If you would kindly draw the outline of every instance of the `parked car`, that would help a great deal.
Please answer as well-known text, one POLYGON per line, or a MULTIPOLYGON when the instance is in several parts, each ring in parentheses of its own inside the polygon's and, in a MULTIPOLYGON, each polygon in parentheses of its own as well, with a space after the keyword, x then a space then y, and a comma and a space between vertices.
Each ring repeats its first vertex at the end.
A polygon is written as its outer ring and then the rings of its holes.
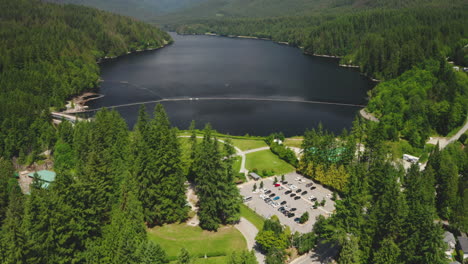
POLYGON ((288 185, 288 181, 283 181, 282 184, 286 185, 287 183, 288 185))
POLYGON ((300 189, 296 190, 296 193, 300 193, 302 190, 303 189, 300 189))
POLYGON ((279 190, 283 190, 285 188, 281 186, 280 188, 279 186, 279 190))
POLYGON ((291 190, 297 189, 297 186, 293 185, 290 186, 291 190))
POLYGON ((285 192, 285 195, 287 195, 291 193, 293 191, 289 190, 285 192))
POLYGON ((267 194, 271 193, 271 190, 268 190, 264 193, 267 194))
POLYGON ((316 189, 316 186, 313 186, 309 189, 312 190, 316 189))
POLYGON ((305 187, 310 187, 314 184, 311 183, 309 183, 305 185, 307 186, 305 187))
POLYGON ((294 217, 296 215, 294 213, 290 213, 286 216, 288 216, 288 218, 294 217))
POLYGON ((297 195, 295 193, 291 193, 290 197, 295 197, 297 195))
POLYGON ((271 199, 270 198, 266 198, 264 201, 267 203, 271 201, 271 199))
POLYGON ((301 198, 300 196, 296 196, 295 198, 294 196, 294 200, 297 200, 301 198))
POLYGON ((283 210, 284 212, 285 208, 283 206, 279 208, 278 211, 282 212, 283 210))
POLYGON ((286 216, 290 213, 289 212, 288 210, 284 210, 282 213, 286 216))
POLYGON ((317 201, 317 198, 315 197, 311 198, 310 200, 314 202, 315 201, 317 201))
POLYGON ((289 211, 296 211, 297 209, 298 208, 293 208, 289 211))
POLYGON ((299 219, 298 217, 294 219, 294 222, 299 223, 300 221, 300 217, 299 219))
POLYGON ((278 183, 277 183, 273 185, 276 187, 278 187, 282 185, 278 183))
POLYGON ((275 201, 280 199, 280 196, 276 196, 276 197, 272 199, 275 201))
POLYGON ((244 202, 246 202, 251 201, 253 197, 249 196, 249 197, 244 198, 244 202))
POLYGON ((303 195, 305 195, 309 192, 305 191, 304 191, 300 194, 303 195))
POLYGON ((275 193, 271 193, 269 196, 271 199, 271 197, 275 197, 277 195, 275 193))
POLYGON ((284 205, 288 202, 284 201, 280 203, 282 204, 280 205, 284 205))

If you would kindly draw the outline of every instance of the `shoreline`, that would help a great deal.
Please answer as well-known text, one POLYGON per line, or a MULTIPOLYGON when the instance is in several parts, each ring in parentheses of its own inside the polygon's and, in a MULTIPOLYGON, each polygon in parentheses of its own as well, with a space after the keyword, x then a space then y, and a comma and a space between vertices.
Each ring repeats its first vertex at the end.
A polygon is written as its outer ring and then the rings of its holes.
POLYGON ((161 49, 173 43, 173 41, 168 41, 164 40, 163 45, 159 47, 142 49, 137 50, 133 51, 127 51, 126 53, 119 55, 110 57, 104 56, 106 57, 97 58, 99 59, 95 62, 98 64, 99 64, 106 61, 115 59, 128 55, 142 52, 158 50, 159 49, 161 49))
MULTIPOLYGON (((265 40, 273 42, 277 44, 283 45, 287 45, 292 47, 296 47, 302 50, 305 55, 327 58, 336 59, 341 59, 344 57, 339 56, 323 54, 309 53, 311 52, 304 51, 304 47, 291 45, 290 43, 281 41, 275 41, 271 39, 265 38, 261 38, 252 36, 248 36, 240 35, 241 36, 233 35, 227 35, 227 36, 214 33, 207 32, 203 34, 180 34, 176 32, 177 34, 182 35, 200 35, 213 36, 222 37, 235 38, 246 39, 261 40, 265 40)), ((356 69, 360 69, 360 66, 356 65, 348 64, 338 64, 339 67, 356 69)), ((381 80, 376 79, 370 76, 368 76, 361 72, 361 74, 365 76, 371 80, 371 81, 379 83, 381 80)))
MULTIPOLYGON (((181 35, 200 35, 213 36, 222 37, 235 38, 246 39, 261 40, 265 40, 273 42, 277 44, 283 45, 287 45, 292 47, 296 47, 302 50, 305 55, 327 58, 336 59, 341 59, 344 57, 340 56, 321 54, 311 53, 304 50, 304 47, 300 46, 294 46, 287 42, 277 41, 271 40, 273 39, 254 37, 255 36, 233 35, 227 35, 227 36, 214 33, 207 32, 203 34, 180 34, 176 32, 176 34, 181 35)), ((360 69, 360 66, 356 65, 348 64, 338 64, 339 67, 356 69, 360 69)), ((379 83, 381 80, 376 79, 361 72, 360 73, 368 78, 373 82, 379 83)))
MULTIPOLYGON (((99 99, 104 97, 104 95, 94 92, 97 87, 93 87, 95 88, 90 88, 77 95, 72 95, 69 100, 66 101, 65 110, 59 112, 63 113, 70 114, 80 113, 86 111, 89 107, 85 104, 90 101, 99 99)), ((158 47, 135 50, 136 51, 128 51, 125 53, 117 56, 109 57, 106 56, 98 59, 96 62, 97 66, 103 62, 110 60, 117 59, 117 58, 136 53, 151 51, 157 50, 165 47, 173 43, 173 40, 170 41, 164 40, 162 46, 158 47)), ((96 81, 96 85, 104 80, 99 79, 96 81)))

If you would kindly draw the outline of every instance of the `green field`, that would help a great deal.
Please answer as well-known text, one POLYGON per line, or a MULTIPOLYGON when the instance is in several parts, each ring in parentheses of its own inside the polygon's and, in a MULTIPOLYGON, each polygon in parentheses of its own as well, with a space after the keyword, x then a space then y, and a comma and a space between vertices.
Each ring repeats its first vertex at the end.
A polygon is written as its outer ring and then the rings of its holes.
MULTIPOLYGON (((194 260, 193 260, 192 264, 226 264, 228 261, 228 257, 226 256, 219 256, 221 257, 217 257, 203 258, 198 258, 194 260)), ((171 261, 170 264, 175 264, 178 262, 175 260, 173 261, 171 261)))
MULTIPOLYGON (((202 257, 206 255, 209 257, 215 257, 226 256, 235 250, 242 250, 248 248, 245 239, 239 231, 234 226, 224 226, 219 228, 217 232, 213 232, 205 231, 198 227, 189 226, 184 223, 182 224, 176 224, 166 225, 148 230, 149 239, 150 239, 158 243, 166 252, 170 260, 175 260, 182 248, 186 248, 192 256, 198 257, 202 257)), ((195 262, 198 263, 220 263, 218 262, 205 262, 209 259, 203 259, 202 262, 195 262)))
POLYGON ((287 138, 283 143, 285 146, 301 148, 301 147, 303 140, 304 139, 296 138, 287 138))
POLYGON ((241 215, 241 216, 245 218, 249 221, 254 225, 256 226, 258 230, 262 230, 263 228, 264 221, 265 219, 261 216, 259 215, 247 206, 244 204, 242 204, 240 209, 241 215))
POLYGON ((245 139, 231 139, 233 145, 237 147, 243 151, 248 150, 264 147, 267 147, 267 145, 264 140, 259 140, 251 139, 253 140, 245 139))
POLYGON ((246 168, 251 172, 255 167, 258 171, 260 175, 264 169, 268 171, 273 170, 276 175, 280 175, 288 173, 293 171, 296 169, 292 165, 280 159, 274 154, 269 150, 263 150, 265 151, 260 151, 252 153, 246 154, 246 168))

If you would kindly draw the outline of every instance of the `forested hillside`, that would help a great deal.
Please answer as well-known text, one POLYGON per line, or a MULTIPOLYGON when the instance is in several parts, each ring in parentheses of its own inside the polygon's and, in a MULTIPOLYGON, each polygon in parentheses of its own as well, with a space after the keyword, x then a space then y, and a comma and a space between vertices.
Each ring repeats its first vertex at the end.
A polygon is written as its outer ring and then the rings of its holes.
POLYGON ((150 19, 162 14, 185 8, 203 1, 204 0, 45 0, 45 1, 54 3, 83 5, 100 9, 123 15, 134 17, 138 19, 145 20, 150 19))
POLYGON ((14 155, 24 159, 29 154, 31 158, 39 152, 50 148, 54 138, 49 112, 51 107, 58 108, 62 107, 68 97, 96 87, 99 76, 99 69, 96 61, 101 58, 121 55, 135 50, 161 47, 171 41, 170 35, 156 28, 128 18, 88 8, 71 5, 62 6, 44 3, 34 0, 22 0, 14 1, 0 0, 0 7, 0 95, 0 155, 8 158, 14 155))

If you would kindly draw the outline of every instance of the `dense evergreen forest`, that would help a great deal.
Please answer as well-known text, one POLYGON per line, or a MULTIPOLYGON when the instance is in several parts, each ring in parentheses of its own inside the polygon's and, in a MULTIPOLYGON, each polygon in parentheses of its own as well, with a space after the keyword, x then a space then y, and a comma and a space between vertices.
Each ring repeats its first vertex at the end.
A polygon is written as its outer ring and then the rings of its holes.
POLYGON ((36 155, 38 151, 52 147, 54 135, 49 113, 50 109, 56 109, 64 106, 65 100, 72 95, 78 94, 86 90, 96 87, 99 77, 99 69, 96 61, 101 58, 118 56, 135 50, 160 47, 172 41, 170 36, 158 29, 125 17, 114 15, 88 8, 70 5, 61 6, 43 3, 35 0, 24 0, 12 1, 0 0, 0 7, 0 92, 0 155, 6 157, 18 156, 23 159, 30 155, 36 155))
POLYGON ((45 0, 45 1, 54 3, 83 5, 100 9, 136 18, 140 20, 148 20, 165 13, 174 12, 180 9, 183 9, 203 1, 204 0, 159 0, 155 1, 141 0, 45 0))
MULTIPOLYGON (((200 141, 195 130, 191 130, 189 159, 183 161, 177 129, 173 128, 162 106, 155 106, 153 118, 142 106, 135 126, 131 131, 117 111, 104 109, 96 113, 93 121, 74 124, 64 121, 56 126, 52 125, 50 111, 61 108, 67 98, 97 86, 99 75, 98 60, 138 50, 162 47, 172 41, 167 33, 129 18, 74 5, 56 5, 34 0, 0 1, 0 263, 7 263, 187 263, 191 261, 187 250, 182 249, 178 259, 169 259, 162 247, 148 238, 147 228, 187 221, 190 209, 185 196, 189 184, 193 187, 199 198, 197 206, 200 225, 204 230, 217 231, 222 225, 238 223, 240 216, 242 199, 235 184, 234 149, 229 141, 219 142, 213 129, 207 124, 200 141), (47 187, 35 176, 28 195, 23 194, 14 175, 14 164, 31 164, 44 150, 51 150, 56 180, 47 187)), ((406 171, 392 156, 389 142, 405 139, 413 146, 423 148, 427 137, 435 133, 446 135, 465 122, 468 109, 468 78, 466 73, 455 71, 448 61, 467 67, 467 7, 458 1, 338 0, 316 2, 329 4, 327 8, 348 8, 349 14, 329 11, 322 15, 309 13, 285 17, 271 17, 274 9, 280 9, 281 5, 270 6, 255 18, 203 19, 177 25, 181 33, 213 33, 224 35, 247 35, 287 42, 302 47, 306 53, 340 56, 342 63, 357 65, 364 74, 383 80, 371 93, 368 108, 381 122, 372 122, 357 118, 351 130, 338 136, 319 128, 305 132, 301 159, 296 159, 292 151, 272 141, 276 135, 265 140, 276 155, 294 165, 300 173, 332 189, 335 193, 336 210, 329 218, 319 217, 312 233, 294 234, 275 217, 266 220, 256 238, 259 250, 266 255, 266 264, 284 263, 291 251, 304 254, 315 246, 324 244, 337 250, 337 263, 410 264, 447 264, 442 234, 445 229, 455 233, 468 232, 468 152, 466 136, 442 150, 435 146, 424 169, 416 164, 406 171)), ((246 8, 261 8, 267 1, 221 1, 221 15, 227 17, 246 8)), ((256 264, 253 252, 241 251, 228 256, 228 264, 256 264)), ((296 0, 289 13, 308 1, 296 0)), ((307 221, 308 215, 302 215, 300 221, 307 221)))
POLYGON ((331 218, 320 218, 313 229, 321 243, 332 243, 340 248, 338 263, 376 263, 380 264, 405 263, 449 263, 444 253, 446 246, 442 241, 443 226, 436 219, 449 220, 449 230, 466 232, 468 227, 467 201, 468 195, 467 183, 468 151, 458 141, 441 152, 437 146, 432 154, 426 167, 422 172, 416 163, 407 171, 395 165, 388 155, 389 151, 385 144, 382 125, 356 120, 351 134, 342 134, 338 142, 347 142, 346 147, 336 141, 333 135, 319 129, 308 132, 303 145, 307 157, 304 161, 305 174, 332 187, 340 192, 342 199, 336 201, 336 211, 331 218), (346 148, 362 145, 366 148, 361 149, 356 156, 343 154, 337 157, 335 149, 340 146, 346 148), (335 168, 344 165, 342 174, 335 168), (323 146, 320 152, 314 150, 319 146, 323 146))
MULTIPOLYGON (((182 172, 181 149, 177 140, 176 131, 171 125, 162 106, 155 107, 154 118, 149 118, 143 106, 134 130, 130 133, 125 122, 116 111, 103 110, 97 113, 93 122, 80 122, 74 126, 65 120, 57 128, 54 150, 54 169, 57 174, 56 180, 45 189, 37 178, 31 186, 30 196, 22 194, 13 173, 12 162, 0 158, 0 210, 0 220, 3 224, 0 239, 0 263, 167 263, 169 259, 162 248, 147 238, 146 227, 186 221, 189 209, 186 199, 186 176, 182 172)), ((200 226, 215 231, 221 223, 226 224, 238 221, 239 217, 240 194, 234 183, 231 159, 220 158, 232 152, 228 144, 221 152, 216 139, 211 136, 211 129, 207 125, 202 143, 193 145, 192 163, 197 191, 200 196, 199 206, 200 226), (221 195, 223 199, 212 199, 221 195)), ((233 256, 232 264, 241 263, 245 251, 233 256)))

